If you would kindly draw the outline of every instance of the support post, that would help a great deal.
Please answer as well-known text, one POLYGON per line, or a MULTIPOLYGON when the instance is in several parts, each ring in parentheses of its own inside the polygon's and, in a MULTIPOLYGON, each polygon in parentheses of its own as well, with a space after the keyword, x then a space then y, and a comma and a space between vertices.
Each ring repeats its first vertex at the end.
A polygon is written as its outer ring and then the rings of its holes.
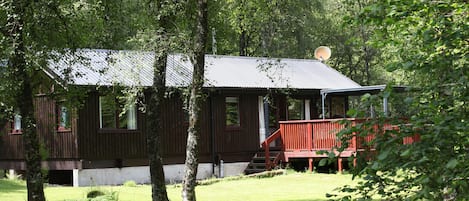
MULTIPOLYGON (((267 136, 265 120, 265 116, 264 97, 262 96, 258 96, 258 107, 259 115, 258 113, 259 123, 259 136, 260 144, 265 140, 267 136)), ((268 128, 268 125, 267 126, 268 128)))
POLYGON ((314 162, 313 158, 308 158, 308 170, 309 172, 313 172, 314 168, 314 162))
POLYGON ((308 151, 312 151, 313 147, 313 126, 311 122, 310 122, 308 123, 307 124, 307 131, 308 137, 307 141, 308 145, 308 151))
POLYGON ((270 153, 269 146, 270 148, 269 144, 265 143, 265 164, 266 170, 270 171, 271 170, 270 159, 270 153))
POLYGON ((338 160, 338 169, 339 173, 342 173, 343 169, 342 163, 342 159, 339 155, 338 160))
POLYGON ((79 171, 78 169, 74 169, 72 170, 73 180, 73 187, 79 187, 79 171))
POLYGON ((383 99, 383 112, 386 118, 388 115, 388 99, 389 98, 385 97, 383 99))
POLYGON ((269 137, 271 133, 269 125, 270 110, 269 109, 269 101, 267 96, 266 96, 264 97, 263 98, 264 119, 265 133, 265 138, 267 138, 269 137))
POLYGON ((304 102, 305 107, 304 108, 305 112, 304 110, 305 118, 303 119, 307 120, 311 120, 311 111, 310 107, 311 109, 310 105, 311 101, 310 99, 305 99, 304 102))
POLYGON ((321 93, 322 105, 322 118, 324 121, 325 117, 325 101, 327 94, 325 93, 321 93))

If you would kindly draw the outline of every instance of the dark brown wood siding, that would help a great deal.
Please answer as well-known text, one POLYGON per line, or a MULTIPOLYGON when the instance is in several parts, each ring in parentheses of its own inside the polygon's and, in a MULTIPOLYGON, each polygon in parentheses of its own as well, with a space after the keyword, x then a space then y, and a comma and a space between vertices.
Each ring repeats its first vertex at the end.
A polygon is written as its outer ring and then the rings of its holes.
POLYGON ((213 111, 213 120, 215 143, 215 151, 218 158, 227 162, 248 161, 256 151, 258 151, 260 145, 259 140, 259 127, 258 104, 258 95, 254 94, 227 93, 223 93, 216 95, 212 95, 213 111), (239 97, 239 104, 240 126, 239 128, 227 128, 226 123, 226 118, 225 97, 234 96, 239 97))
MULTIPOLYGON (((56 114, 56 102, 47 96, 38 96, 34 98, 36 123, 38 135, 41 143, 47 152, 47 160, 75 159, 78 158, 76 131, 76 122, 74 118, 72 118, 71 125, 71 129, 68 131, 57 131, 57 124, 58 122, 56 114)), ((0 160, 20 160, 24 159, 24 151, 22 141, 22 134, 12 134, 8 131, 9 125, 7 125, 2 132, 3 134, 0 139, 0 160)))
MULTIPOLYGON (((212 131, 215 138, 213 154, 227 162, 242 161, 247 161, 259 149, 259 138, 258 134, 259 130, 257 100, 258 95, 227 94, 217 93, 206 99, 203 106, 202 113, 202 121, 199 149, 200 162, 212 162, 212 131), (227 129, 226 125, 225 100, 225 96, 238 96, 239 100, 241 127, 238 129, 227 129)), ((139 111, 138 118, 138 129, 134 131, 130 130, 122 130, 110 129, 112 130, 99 129, 99 112, 98 93, 90 95, 84 107, 80 110, 79 127, 79 145, 80 155, 83 159, 93 161, 101 160, 130 159, 146 159, 146 139, 144 114, 139 111)), ((161 146, 165 164, 176 163, 183 163, 185 158, 185 153, 188 122, 181 98, 177 95, 173 95, 164 102, 163 129, 162 141, 161 146)))
MULTIPOLYGON (((137 130, 115 129, 99 129, 99 97, 97 93, 92 93, 88 98, 87 102, 84 107, 80 110, 79 127, 79 145, 80 155, 83 159, 91 161, 106 160, 119 160, 140 159, 140 165, 145 165, 147 156, 145 120, 145 114, 139 111, 137 117, 137 130)), ((163 118, 163 127, 161 148, 164 158, 164 163, 183 163, 185 158, 185 153, 187 130, 188 125, 183 107, 183 103, 179 96, 175 95, 164 101, 163 118)), ((201 162, 210 162, 210 155, 209 132, 210 128, 207 122, 208 114, 204 109, 202 117, 203 121, 200 150, 201 162)))
MULTIPOLYGON (((183 102, 180 97, 180 96, 176 95, 171 97, 166 101, 164 103, 163 127, 162 146, 164 162, 167 163, 184 163, 187 137, 188 120, 187 111, 184 110, 183 102)), ((199 162, 211 162, 210 141, 210 122, 209 103, 207 99, 203 104, 202 108, 201 131, 199 141, 199 162)))
POLYGON ((81 158, 89 160, 109 160, 131 158, 143 158, 146 154, 146 140, 144 132, 144 127, 143 116, 139 111, 137 114, 137 130, 115 129, 100 129, 99 108, 99 97, 98 93, 90 93, 87 98, 86 102, 79 112, 78 125, 78 134, 79 154, 81 158))
MULTIPOLYGON (((90 92, 83 107, 75 111, 75 117, 72 121, 72 131, 66 132, 57 132, 56 103, 44 96, 35 98, 38 110, 38 130, 49 153, 49 159, 66 160, 75 159, 84 161, 83 168, 116 166, 143 165, 147 164, 147 154, 145 126, 145 114, 139 111, 137 117, 137 130, 115 129, 99 129, 99 92, 90 92)), ((200 163, 222 160, 226 162, 249 161, 252 156, 259 148, 258 94, 252 93, 232 92, 226 93, 218 91, 211 93, 204 103, 202 108, 201 131, 199 149, 200 163), (234 96, 239 97, 240 128, 226 128, 226 118, 225 97, 234 96)), ((184 163, 188 122, 181 98, 177 94, 170 97, 164 102, 163 133, 161 147, 165 164, 184 163)), ((23 159, 21 135, 7 135, 2 136, 0 154, 1 159, 23 159)))

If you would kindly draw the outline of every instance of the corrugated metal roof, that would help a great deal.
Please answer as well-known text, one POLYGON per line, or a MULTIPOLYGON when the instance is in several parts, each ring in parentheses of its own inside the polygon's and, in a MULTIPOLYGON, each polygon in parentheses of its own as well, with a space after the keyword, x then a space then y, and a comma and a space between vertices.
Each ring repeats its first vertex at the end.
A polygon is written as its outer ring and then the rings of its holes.
MULTIPOLYGON (((335 70, 316 60, 292 59, 278 59, 230 56, 206 55, 205 76, 206 80, 205 87, 254 88, 284 88, 307 89, 321 89, 352 88, 361 87, 358 84, 335 70)), ((56 61, 49 61, 51 74, 64 80, 70 84, 81 85, 112 85, 117 84, 127 86, 151 86, 153 78, 153 67, 154 56, 152 52, 134 51, 119 51, 83 49, 61 57, 56 61), (68 79, 64 75, 69 75, 68 79)), ((189 59, 181 54, 170 54, 167 63, 166 85, 172 87, 188 86, 192 77, 192 65, 189 59)))

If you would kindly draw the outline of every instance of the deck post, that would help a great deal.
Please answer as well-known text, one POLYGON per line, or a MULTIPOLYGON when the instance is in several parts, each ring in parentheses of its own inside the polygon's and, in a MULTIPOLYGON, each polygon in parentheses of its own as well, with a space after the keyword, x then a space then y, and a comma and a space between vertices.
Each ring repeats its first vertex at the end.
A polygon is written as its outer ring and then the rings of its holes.
POLYGON ((325 101, 327 94, 327 93, 321 91, 321 95, 322 107, 322 119, 325 120, 325 101))
POLYGON ((385 97, 383 99, 383 112, 386 118, 388 115, 388 99, 389 98, 385 97))
POLYGON ((314 168, 314 162, 313 158, 308 158, 308 170, 309 172, 313 172, 314 168))
POLYGON ((270 159, 269 145, 266 145, 265 150, 265 164, 266 170, 270 171, 271 170, 270 159))
POLYGON ((304 120, 311 120, 311 111, 310 107, 311 108, 310 104, 311 100, 309 99, 305 99, 304 102, 305 108, 304 106, 304 111, 305 117, 304 115, 304 120))
POLYGON ((339 173, 342 173, 343 169, 342 163, 342 159, 339 155, 338 160, 338 169, 339 173))
POLYGON ((307 124, 307 128, 308 136, 307 140, 308 144, 308 151, 311 151, 313 148, 313 126, 311 122, 310 122, 308 123, 307 124))

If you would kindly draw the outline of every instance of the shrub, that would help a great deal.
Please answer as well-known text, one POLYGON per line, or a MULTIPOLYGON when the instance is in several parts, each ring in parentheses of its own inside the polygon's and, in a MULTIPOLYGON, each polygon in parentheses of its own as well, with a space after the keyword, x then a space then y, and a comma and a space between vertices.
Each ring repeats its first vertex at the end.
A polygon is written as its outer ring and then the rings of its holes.
POLYGON ((98 190, 93 190, 89 191, 86 195, 86 198, 95 198, 99 196, 105 195, 105 192, 98 190))
POLYGON ((106 191, 96 190, 97 189, 89 191, 86 195, 86 201, 118 201, 118 193, 113 191, 106 191))
POLYGON ((127 187, 136 187, 137 185, 135 181, 131 180, 124 182, 124 184, 123 185, 127 187))

